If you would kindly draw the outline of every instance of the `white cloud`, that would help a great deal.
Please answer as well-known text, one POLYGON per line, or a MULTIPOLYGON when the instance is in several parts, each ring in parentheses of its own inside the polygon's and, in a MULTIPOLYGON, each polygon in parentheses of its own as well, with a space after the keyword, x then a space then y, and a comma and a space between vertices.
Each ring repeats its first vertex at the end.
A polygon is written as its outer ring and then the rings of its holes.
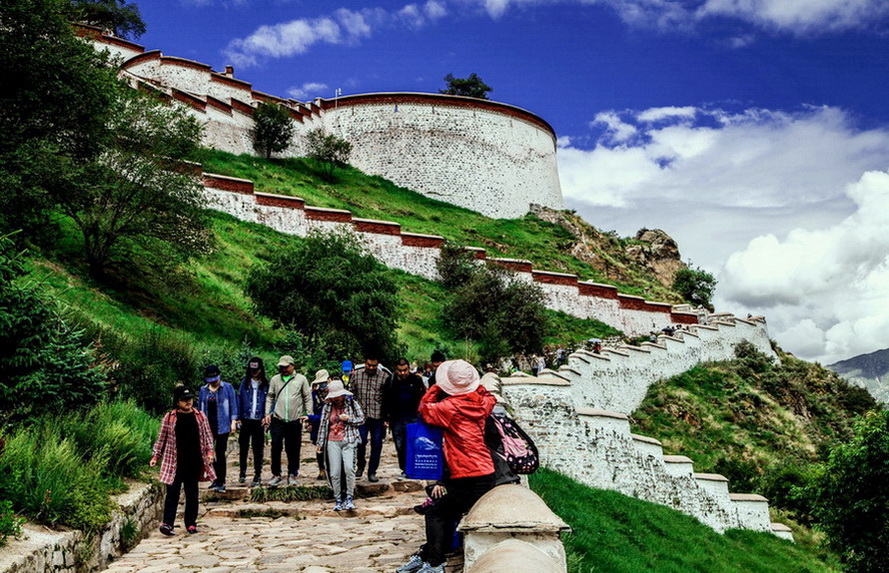
POLYGON ((231 40, 224 51, 227 58, 236 65, 244 67, 259 65, 262 60, 269 58, 282 58, 303 54, 316 44, 354 44, 373 35, 374 31, 387 26, 403 26, 413 29, 418 29, 445 16, 447 12, 445 4, 437 0, 429 0, 423 5, 409 4, 391 13, 381 8, 368 8, 357 11, 341 8, 328 15, 315 18, 303 18, 271 25, 261 26, 248 36, 231 40))
POLYGON ((744 315, 750 311, 767 315, 772 335, 789 350, 826 362, 889 346, 889 231, 889 164, 889 130, 859 130, 843 110, 827 107, 810 107, 794 112, 757 109, 739 111, 678 107, 638 111, 604 112, 595 117, 601 136, 592 149, 582 149, 572 142, 583 141, 583 134, 561 138, 558 156, 562 188, 567 204, 596 226, 632 236, 639 227, 662 228, 677 240, 684 257, 718 275, 717 307, 744 315))
POLYGON ((297 100, 304 101, 308 101, 317 97, 323 97, 329 90, 328 84, 313 82, 307 82, 299 86, 295 86, 288 89, 287 92, 289 96, 297 100))

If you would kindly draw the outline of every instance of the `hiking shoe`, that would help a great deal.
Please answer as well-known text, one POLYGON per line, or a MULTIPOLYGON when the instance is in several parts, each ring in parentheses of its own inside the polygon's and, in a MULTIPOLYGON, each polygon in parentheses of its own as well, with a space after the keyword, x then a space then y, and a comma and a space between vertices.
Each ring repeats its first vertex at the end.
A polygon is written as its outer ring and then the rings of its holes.
POLYGON ((364 468, 363 467, 359 467, 356 472, 356 476, 355 474, 356 479, 360 479, 362 477, 364 470, 364 468))
POLYGON ((251 487, 261 487, 262 483, 260 477, 255 477, 252 482, 251 487))
POLYGON ((437 566, 433 566, 428 563, 424 563, 421 569, 418 570, 417 573, 444 573, 445 569, 445 564, 443 563, 437 566))
POLYGON ((208 487, 208 489, 213 490, 218 486, 218 482, 217 480, 213 480, 208 487))
POLYGON ((297 485, 297 475, 290 475, 288 478, 288 485, 297 485))
POLYGON ((196 525, 189 525, 191 526, 187 526, 186 530, 188 534, 197 534, 198 532, 196 525))
POLYGON ((354 510, 355 506, 353 502, 353 497, 350 495, 346 497, 346 501, 343 505, 343 510, 354 510))
POLYGON ((337 499, 335 504, 334 511, 338 512, 343 510, 343 503, 341 500, 337 499))
POLYGON ((159 528, 159 531, 166 536, 174 536, 173 526, 168 524, 162 523, 159 528))
POLYGON ((283 483, 284 479, 280 476, 273 476, 273 478, 269 481, 268 485, 271 487, 276 487, 283 483))
POLYGON ((226 488, 225 484, 220 484, 215 487, 215 491, 219 493, 224 493, 226 492, 226 488))
POLYGON ((374 483, 379 482, 379 478, 377 477, 375 473, 369 473, 368 476, 368 481, 374 483))
POLYGON ((245 484, 246 482, 246 475, 243 475, 243 474, 239 476, 238 483, 241 484, 245 484))
POLYGON ((417 573, 425 564, 421 557, 415 554, 416 555, 412 555, 408 562, 396 569, 396 573, 417 573))

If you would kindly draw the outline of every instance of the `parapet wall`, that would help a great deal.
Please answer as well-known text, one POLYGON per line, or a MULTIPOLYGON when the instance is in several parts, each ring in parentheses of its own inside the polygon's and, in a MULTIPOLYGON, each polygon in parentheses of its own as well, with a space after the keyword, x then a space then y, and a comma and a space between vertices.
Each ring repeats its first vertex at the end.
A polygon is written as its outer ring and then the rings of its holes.
MULTIPOLYGON (((399 223, 355 218, 350 211, 307 206, 302 198, 255 192, 253 183, 247 180, 205 173, 203 180, 208 207, 228 213, 242 220, 265 225, 281 232, 304 237, 313 230, 353 232, 362 239, 370 251, 385 265, 433 280, 438 279, 437 264, 444 237, 403 232, 399 223)), ((576 275, 535 270, 530 261, 511 259, 488 258, 484 249, 473 248, 476 258, 497 263, 512 271, 518 279, 538 284, 545 291, 547 307, 582 318, 597 319, 630 335, 643 335, 676 324, 697 324, 698 316, 664 303, 647 301, 642 298, 619 293, 615 286, 579 281, 576 275)))
POLYGON ((103 34, 98 29, 82 26, 77 31, 100 49, 106 49, 119 59, 122 73, 136 85, 141 84, 187 106, 191 114, 204 124, 204 145, 237 154, 254 153, 250 136, 253 109, 261 102, 279 103, 288 109, 296 132, 292 144, 281 156, 306 155, 305 134, 318 127, 348 140, 353 146, 350 164, 370 174, 379 175, 430 197, 475 210, 491 217, 513 218, 525 215, 533 203, 561 210, 563 205, 556 160, 556 136, 551 126, 539 116, 518 107, 487 100, 439 94, 409 93, 377 93, 301 102, 255 91, 250 83, 235 79, 231 68, 220 74, 204 63, 163 55, 159 50, 147 51, 140 45, 103 34))

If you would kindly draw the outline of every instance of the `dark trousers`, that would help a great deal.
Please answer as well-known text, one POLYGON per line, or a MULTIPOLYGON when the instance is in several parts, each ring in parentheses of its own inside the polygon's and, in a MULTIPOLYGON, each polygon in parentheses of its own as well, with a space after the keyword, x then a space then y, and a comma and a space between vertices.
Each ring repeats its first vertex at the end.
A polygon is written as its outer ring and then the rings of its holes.
POLYGON ((400 469, 404 472, 406 468, 406 455, 407 433, 407 424, 416 422, 415 418, 414 420, 394 421, 391 424, 391 428, 392 436, 397 453, 398 461, 400 469))
POLYGON ((177 475, 172 485, 166 485, 166 495, 164 505, 163 523, 173 526, 178 508, 181 490, 184 485, 185 500, 184 523, 186 527, 196 524, 198 509, 199 496, 198 479, 196 476, 191 480, 181 480, 177 475))
POLYGON ((420 554, 421 558, 433 566, 438 566, 445 562, 445 555, 451 548, 455 526, 461 517, 465 513, 488 491, 494 487, 494 474, 449 480, 444 484, 447 490, 446 496, 438 500, 428 511, 425 516, 426 542, 421 549, 420 554))
POLYGON ((288 464, 288 474, 295 477, 299 472, 302 435, 302 422, 297 420, 285 422, 277 418, 272 418, 271 425, 271 471, 274 476, 281 476, 281 458, 282 450, 286 449, 288 464))
POLYGON ((247 470, 247 461, 248 451, 252 444, 254 473, 254 477, 258 479, 261 475, 264 452, 264 430, 260 420, 243 419, 241 423, 239 438, 239 467, 241 476, 246 476, 247 470))
POLYGON ((226 470, 227 466, 226 461, 227 445, 230 434, 226 433, 224 434, 214 434, 215 455, 214 468, 216 475, 216 482, 219 484, 225 484, 226 478, 226 470))
POLYGON ((366 465, 366 449, 369 436, 371 449, 368 470, 368 475, 375 474, 379 466, 381 456, 382 446, 385 435, 385 426, 382 419, 367 418, 364 425, 359 426, 359 433, 361 440, 357 453, 357 474, 362 473, 366 465))

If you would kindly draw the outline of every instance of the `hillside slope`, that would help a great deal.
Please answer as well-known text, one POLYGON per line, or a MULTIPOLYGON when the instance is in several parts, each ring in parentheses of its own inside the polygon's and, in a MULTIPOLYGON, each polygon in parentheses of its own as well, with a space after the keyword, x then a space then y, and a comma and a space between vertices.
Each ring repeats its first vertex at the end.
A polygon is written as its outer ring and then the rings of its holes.
POLYGON ((839 374, 851 383, 865 388, 878 400, 884 403, 889 403, 889 349, 883 349, 871 353, 860 355, 828 365, 827 368, 839 374))

